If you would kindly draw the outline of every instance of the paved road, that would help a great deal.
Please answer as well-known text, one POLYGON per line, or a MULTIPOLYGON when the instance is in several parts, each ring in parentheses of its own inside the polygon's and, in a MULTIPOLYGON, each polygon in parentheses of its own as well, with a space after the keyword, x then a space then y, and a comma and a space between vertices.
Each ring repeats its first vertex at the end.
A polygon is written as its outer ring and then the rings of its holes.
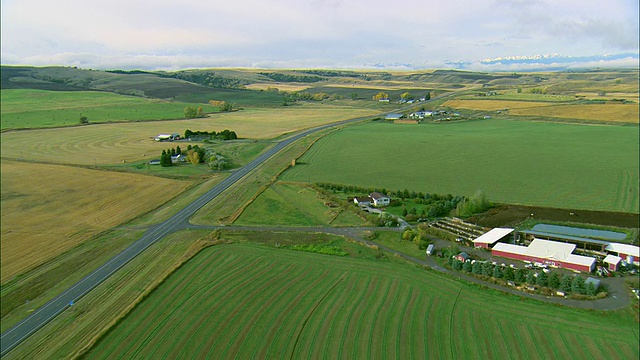
POLYGON ((180 229, 194 213, 240 179, 252 171, 266 160, 292 143, 312 133, 337 126, 365 120, 372 117, 361 117, 325 125, 304 131, 278 143, 272 148, 248 164, 233 173, 227 178, 164 222, 150 229, 142 237, 71 287, 47 303, 1 335, 0 346, 0 356, 3 356, 78 300, 109 277, 115 272, 150 246, 168 234, 180 229))

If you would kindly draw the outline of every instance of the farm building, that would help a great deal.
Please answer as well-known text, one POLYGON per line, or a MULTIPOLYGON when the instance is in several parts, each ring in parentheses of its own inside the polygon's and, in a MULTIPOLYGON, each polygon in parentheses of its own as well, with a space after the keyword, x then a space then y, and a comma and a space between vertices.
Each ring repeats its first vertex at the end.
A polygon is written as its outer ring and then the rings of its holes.
POLYGON ((494 228, 488 232, 478 237, 473 241, 474 247, 479 248, 485 248, 487 249, 492 247, 498 242, 506 237, 514 231, 514 229, 508 228, 494 228))
POLYGON ((363 196, 359 197, 354 197, 353 199, 354 203, 363 206, 367 206, 371 205, 372 201, 371 197, 367 196, 363 196))
POLYGON ((466 252, 462 252, 460 253, 454 257, 457 260, 461 262, 465 262, 469 257, 469 256, 466 252))
POLYGON ((381 193, 377 192, 373 192, 369 194, 369 195, 375 206, 385 206, 389 205, 390 201, 389 197, 381 193))
POLYGON ((610 243, 604 248, 608 253, 617 255, 629 264, 640 266, 640 248, 637 246, 627 244, 615 243, 610 243))
POLYGON ((560 241, 574 244, 581 249, 588 250, 598 251, 604 253, 606 246, 610 243, 607 241, 599 240, 583 237, 540 231, 530 230, 522 230, 518 233, 523 234, 527 237, 555 241, 560 241))
POLYGON ((492 255, 512 259, 544 264, 560 268, 565 268, 580 271, 590 272, 594 269, 596 258, 572 254, 576 247, 574 244, 538 239, 534 239, 528 247, 504 243, 497 243, 492 250, 492 255))
POLYGON ((174 133, 170 135, 168 134, 160 134, 155 137, 155 141, 169 141, 180 140, 180 134, 176 133, 174 133))
POLYGON ((614 255, 609 254, 604 258, 603 262, 608 265, 608 269, 611 271, 616 271, 622 260, 623 259, 619 257, 614 255))
POLYGON ((405 115, 398 113, 391 113, 386 115, 385 120, 396 120, 400 119, 405 115))

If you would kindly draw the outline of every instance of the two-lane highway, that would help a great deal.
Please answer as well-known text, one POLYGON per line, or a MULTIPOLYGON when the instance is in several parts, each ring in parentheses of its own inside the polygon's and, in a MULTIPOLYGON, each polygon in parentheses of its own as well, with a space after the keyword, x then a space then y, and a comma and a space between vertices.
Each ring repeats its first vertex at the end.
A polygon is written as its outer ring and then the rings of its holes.
POLYGON ((108 278, 119 269, 153 244, 168 234, 176 230, 197 211, 269 158, 290 144, 312 133, 340 125, 369 119, 371 117, 362 117, 325 125, 305 131, 280 142, 248 164, 234 172, 227 178, 164 222, 146 232, 142 237, 71 287, 38 309, 23 320, 2 334, 0 343, 1 347, 0 356, 3 356, 74 303, 108 278))

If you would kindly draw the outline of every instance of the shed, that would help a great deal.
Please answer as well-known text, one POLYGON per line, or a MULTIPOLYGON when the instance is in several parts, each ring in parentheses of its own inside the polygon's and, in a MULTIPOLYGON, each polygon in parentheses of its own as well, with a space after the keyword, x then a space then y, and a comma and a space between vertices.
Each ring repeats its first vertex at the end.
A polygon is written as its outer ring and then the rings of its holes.
POLYGON ((385 120, 396 120, 400 119, 405 115, 398 113, 391 113, 386 115, 385 120))
POLYGON ((608 269, 611 271, 617 271, 617 269, 622 259, 621 257, 609 254, 604 258, 603 262, 607 264, 608 264, 608 269))
POLYGON ((455 259, 459 261, 464 262, 469 258, 469 256, 466 252, 462 252, 455 256, 455 259))
POLYGON ((598 290, 601 282, 599 279, 591 278, 593 277, 588 277, 585 281, 585 287, 590 283, 592 283, 593 284, 596 291, 598 290))
POLYGON ((629 264, 640 265, 640 247, 628 244, 614 243, 609 243, 604 249, 609 253, 615 253, 629 264))

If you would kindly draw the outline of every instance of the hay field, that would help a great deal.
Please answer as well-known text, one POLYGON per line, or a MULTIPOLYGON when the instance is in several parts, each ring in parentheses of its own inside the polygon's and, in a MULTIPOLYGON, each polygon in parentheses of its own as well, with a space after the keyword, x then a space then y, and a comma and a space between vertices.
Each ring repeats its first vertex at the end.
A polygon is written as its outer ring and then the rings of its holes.
POLYGON ((566 119, 596 121, 630 123, 639 124, 639 113, 637 104, 623 104, 615 103, 593 104, 576 103, 574 104, 561 104, 546 102, 499 100, 464 100, 451 100, 447 101, 442 105, 454 108, 462 108, 483 111, 494 111, 508 109, 511 115, 548 117, 566 119))
POLYGON ((101 232, 134 218, 159 206, 184 190, 190 183, 173 180, 114 172, 97 171, 65 166, 24 163, 3 160, 1 169, 2 189, 1 213, 2 227, 1 260, 2 272, 1 282, 4 282, 12 277, 47 261, 101 232))
POLYGON ((179 145, 186 147, 186 143, 155 142, 152 138, 161 133, 178 133, 183 134, 186 129, 212 131, 233 130, 242 138, 268 139, 299 130, 355 117, 376 114, 374 110, 358 109, 347 106, 325 106, 320 103, 276 109, 255 109, 215 115, 207 118, 186 120, 105 124, 100 124, 71 128, 45 129, 5 132, 0 135, 2 146, 2 156, 6 158, 53 162, 66 164, 103 165, 137 161, 147 158, 157 158, 163 149, 179 145))
POLYGON ((225 358, 296 359, 328 358, 370 359, 483 358, 584 358, 587 352, 594 358, 638 358, 637 322, 624 312, 603 313, 557 307, 461 283, 437 273, 396 261, 330 256, 244 244, 233 244, 206 248, 175 272, 105 336, 85 356, 92 359, 127 358, 225 358))
POLYGON ((565 119, 572 119, 593 121, 614 122, 638 124, 640 123, 638 104, 626 104, 606 103, 604 104, 574 104, 558 105, 546 107, 522 108, 510 110, 509 113, 513 115, 551 117, 565 119))

